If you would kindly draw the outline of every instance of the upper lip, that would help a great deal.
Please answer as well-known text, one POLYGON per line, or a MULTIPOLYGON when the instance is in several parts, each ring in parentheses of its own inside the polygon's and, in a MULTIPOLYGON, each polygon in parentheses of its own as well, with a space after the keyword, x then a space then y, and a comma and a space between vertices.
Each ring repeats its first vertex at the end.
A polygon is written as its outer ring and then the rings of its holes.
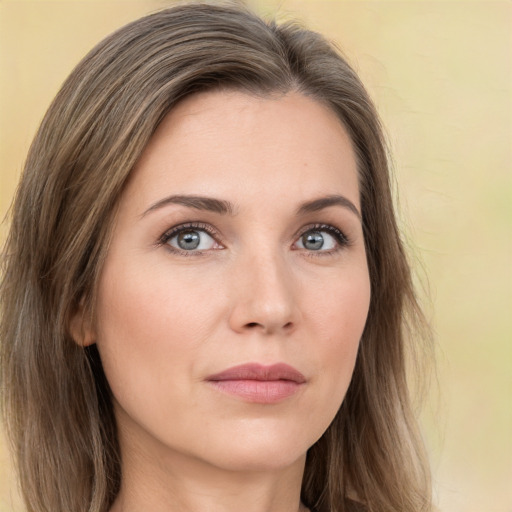
POLYGON ((276 381, 283 380, 292 381, 301 384, 307 381, 304 375, 290 365, 283 363, 279 363, 271 365, 264 365, 257 363, 250 363, 236 366, 227 369, 219 373, 210 376, 205 380, 212 381, 241 380, 276 381))

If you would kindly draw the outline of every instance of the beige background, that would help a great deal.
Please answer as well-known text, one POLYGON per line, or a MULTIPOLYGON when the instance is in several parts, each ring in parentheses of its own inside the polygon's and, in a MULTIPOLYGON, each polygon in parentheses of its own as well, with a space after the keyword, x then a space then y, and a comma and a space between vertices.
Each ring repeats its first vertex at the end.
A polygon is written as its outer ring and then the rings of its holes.
MULTIPOLYGON (((382 1, 254 0, 251 4, 261 13, 297 17, 337 42, 364 79, 383 116, 393 148, 403 224, 419 262, 418 273, 422 281, 425 273, 429 275, 431 304, 428 308, 436 333, 439 363, 438 386, 434 388, 423 421, 433 466, 439 505, 445 512, 512 512, 512 272, 512 170, 512 3, 507 1, 382 1)), ((28 145, 49 102, 73 66, 100 38, 128 21, 172 2, 115 0, 51 1, 0 0, 0 216, 6 214, 28 145)), ((0 440, 0 512, 21 511, 6 449, 0 440)), ((0 240, 5 236, 6 223, 0 228, 0 240)))

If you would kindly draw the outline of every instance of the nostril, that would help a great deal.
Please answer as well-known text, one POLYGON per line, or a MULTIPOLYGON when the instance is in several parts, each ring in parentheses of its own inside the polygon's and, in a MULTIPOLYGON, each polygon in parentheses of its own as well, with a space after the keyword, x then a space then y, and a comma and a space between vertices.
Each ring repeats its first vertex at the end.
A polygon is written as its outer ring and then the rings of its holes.
MULTIPOLYGON (((260 327, 266 330, 263 324, 261 324, 257 322, 250 322, 246 324, 246 326, 247 328, 252 329, 259 327, 260 327)), ((283 327, 283 329, 289 330, 290 329, 293 327, 293 322, 287 322, 283 327)))

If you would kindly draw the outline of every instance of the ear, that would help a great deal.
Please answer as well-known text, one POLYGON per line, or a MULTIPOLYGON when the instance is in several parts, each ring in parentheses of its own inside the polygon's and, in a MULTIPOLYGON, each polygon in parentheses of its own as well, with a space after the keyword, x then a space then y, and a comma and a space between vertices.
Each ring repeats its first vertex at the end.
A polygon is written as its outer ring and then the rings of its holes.
POLYGON ((81 300, 77 309, 71 317, 69 324, 69 329, 71 336, 76 343, 81 346, 84 347, 94 344, 96 341, 96 333, 89 315, 85 308, 82 300, 81 300))

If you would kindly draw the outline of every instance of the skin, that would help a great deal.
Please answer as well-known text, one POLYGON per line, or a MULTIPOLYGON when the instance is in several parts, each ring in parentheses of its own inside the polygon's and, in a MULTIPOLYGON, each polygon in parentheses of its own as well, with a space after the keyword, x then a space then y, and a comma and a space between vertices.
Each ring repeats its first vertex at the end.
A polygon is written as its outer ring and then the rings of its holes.
POLYGON ((188 97, 168 114, 143 153, 122 196, 112 241, 99 283, 96 324, 85 327, 82 344, 96 343, 113 393, 122 457, 122 489, 111 511, 198 512, 293 512, 306 509, 299 502, 306 452, 326 430, 340 406, 350 382, 370 300, 370 286, 361 224, 357 168, 349 136, 335 115, 323 105, 298 93, 263 98, 232 91, 216 91, 188 97), (295 394, 272 404, 255 403, 217 390, 206 378, 230 367, 251 362, 266 364, 284 362, 298 369, 307 380, 295 394), (201 238, 201 250, 181 250, 176 236, 167 241, 163 235, 177 225, 196 222, 215 230, 213 235, 196 228, 194 233, 201 238), (164 201, 172 195, 192 195, 230 201, 233 212, 222 213, 164 201), (323 247, 312 251, 302 235, 315 224, 333 226, 344 233, 349 243, 340 243, 328 230, 315 228, 314 233, 323 237, 323 247), (301 204, 337 193, 348 201, 309 212, 296 213, 301 204))

